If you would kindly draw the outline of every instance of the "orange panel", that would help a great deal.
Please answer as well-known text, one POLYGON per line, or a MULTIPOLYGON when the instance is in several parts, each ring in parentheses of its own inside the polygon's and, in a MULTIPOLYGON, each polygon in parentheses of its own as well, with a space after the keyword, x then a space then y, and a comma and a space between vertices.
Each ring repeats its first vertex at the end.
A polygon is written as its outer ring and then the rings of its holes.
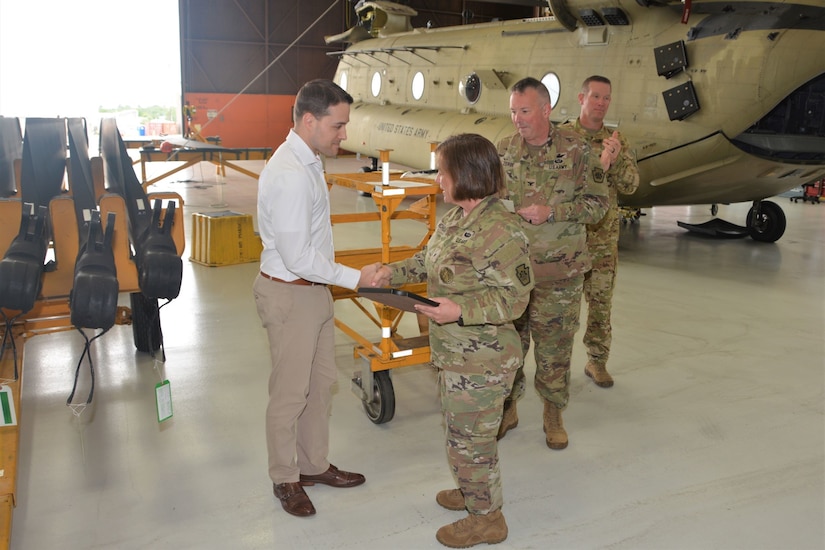
POLYGON ((205 137, 220 136, 222 146, 231 148, 256 147, 266 147, 277 148, 283 141, 292 125, 291 111, 295 95, 248 95, 191 93, 185 95, 185 100, 196 109, 192 124, 201 126, 201 135, 205 137))

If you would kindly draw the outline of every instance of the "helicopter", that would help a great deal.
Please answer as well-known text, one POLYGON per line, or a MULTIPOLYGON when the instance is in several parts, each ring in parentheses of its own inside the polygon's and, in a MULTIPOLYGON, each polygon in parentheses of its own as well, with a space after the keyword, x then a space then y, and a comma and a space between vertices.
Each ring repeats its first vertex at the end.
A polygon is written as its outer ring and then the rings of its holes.
POLYGON ((612 81, 612 104, 604 125, 621 131, 631 145, 639 166, 640 184, 635 194, 619 196, 619 205, 640 213, 643 207, 710 204, 714 216, 719 205, 752 201, 744 227, 716 219, 700 226, 679 225, 710 234, 727 235, 732 231, 762 242, 775 242, 785 233, 786 219, 781 206, 767 199, 825 176, 825 10, 823 0, 547 0, 548 16, 435 28, 413 28, 414 9, 391 1, 359 1, 355 7, 358 23, 341 34, 325 37, 328 44, 343 42, 345 49, 327 54, 339 58, 334 80, 354 97, 344 149, 375 158, 377 150, 392 151, 393 161, 418 169, 432 169, 432 146, 452 134, 467 132, 482 134, 494 143, 513 132, 509 106, 510 87, 526 75, 540 79, 551 93, 551 122, 558 124, 578 117, 580 84, 593 73, 606 76, 612 81))

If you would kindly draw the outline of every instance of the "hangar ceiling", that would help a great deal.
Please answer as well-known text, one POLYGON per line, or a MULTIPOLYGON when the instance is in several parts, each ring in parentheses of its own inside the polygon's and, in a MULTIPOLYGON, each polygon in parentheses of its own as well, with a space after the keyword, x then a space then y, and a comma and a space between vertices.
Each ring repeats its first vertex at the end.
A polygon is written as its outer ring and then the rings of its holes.
MULTIPOLYGON (((332 78, 338 60, 326 54, 341 49, 341 44, 325 45, 324 36, 342 33, 356 20, 354 10, 355 0, 180 0, 181 65, 183 93, 209 93, 294 95, 304 82, 316 78, 332 78)), ((419 13, 412 21, 414 27, 434 26, 439 27, 535 16, 539 6, 546 6, 546 0, 514 0, 503 2, 448 0, 410 0, 396 2, 414 8, 419 13)))

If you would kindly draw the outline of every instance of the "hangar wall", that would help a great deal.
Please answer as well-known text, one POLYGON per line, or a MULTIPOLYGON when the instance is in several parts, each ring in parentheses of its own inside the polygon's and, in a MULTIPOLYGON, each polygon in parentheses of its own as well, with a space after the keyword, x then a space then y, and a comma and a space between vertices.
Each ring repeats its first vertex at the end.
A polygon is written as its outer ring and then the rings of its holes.
MULTIPOLYGON (((194 107, 192 126, 202 128, 202 136, 220 136, 222 145, 229 147, 275 147, 281 143, 292 124, 290 111, 296 92, 304 82, 316 78, 332 78, 338 58, 326 54, 343 49, 343 44, 325 45, 324 36, 338 34, 356 23, 353 0, 179 0, 182 85, 183 103, 194 107)), ((537 8, 528 4, 543 4, 542 0, 513 0, 509 3, 416 0, 399 2, 419 11, 413 26, 444 26, 483 22, 496 18, 509 19, 535 15, 537 8)))

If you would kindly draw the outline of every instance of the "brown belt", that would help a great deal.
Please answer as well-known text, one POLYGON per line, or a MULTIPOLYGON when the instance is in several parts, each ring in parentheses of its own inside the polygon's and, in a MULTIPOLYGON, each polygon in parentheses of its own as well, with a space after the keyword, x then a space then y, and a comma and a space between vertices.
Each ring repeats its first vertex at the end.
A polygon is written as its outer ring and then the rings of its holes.
POLYGON ((289 284, 305 286, 326 286, 326 283, 321 283, 309 281, 302 278, 296 279, 297 280, 288 281, 269 275, 261 271, 260 275, 265 278, 273 281, 282 283, 289 284))

